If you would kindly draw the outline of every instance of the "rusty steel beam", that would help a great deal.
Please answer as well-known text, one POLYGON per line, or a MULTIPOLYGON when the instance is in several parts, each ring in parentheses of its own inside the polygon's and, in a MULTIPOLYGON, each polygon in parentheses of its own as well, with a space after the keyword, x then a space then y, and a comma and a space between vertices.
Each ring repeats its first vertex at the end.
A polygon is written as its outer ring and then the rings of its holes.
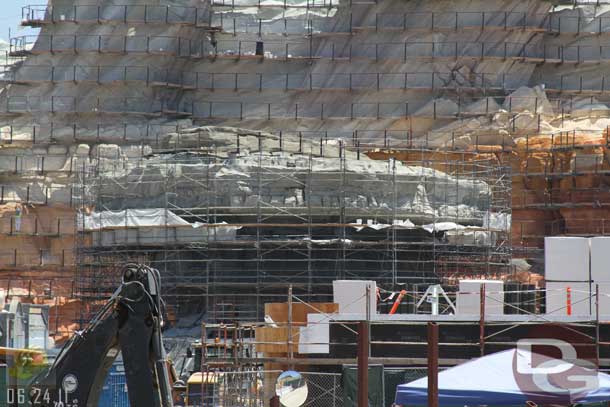
POLYGON ((357 367, 358 385, 357 399, 358 403, 358 407, 368 407, 368 376, 369 354, 369 326, 368 321, 360 321, 358 331, 357 367))

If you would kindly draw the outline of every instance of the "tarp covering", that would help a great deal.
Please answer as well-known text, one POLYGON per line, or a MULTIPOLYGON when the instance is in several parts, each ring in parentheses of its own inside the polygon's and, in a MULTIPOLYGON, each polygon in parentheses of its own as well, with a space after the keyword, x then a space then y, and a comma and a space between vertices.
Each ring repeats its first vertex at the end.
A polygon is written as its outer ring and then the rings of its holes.
POLYGON ((199 222, 190 223, 169 210, 153 208, 154 209, 130 209, 118 211, 101 211, 79 218, 79 229, 91 232, 94 244, 100 246, 108 246, 129 244, 142 245, 153 245, 173 243, 186 243, 236 240, 236 230, 240 230, 242 226, 233 226, 222 222, 211 226, 207 224, 199 222))
MULTIPOLYGON (((369 379, 368 386, 368 407, 384 407, 384 367, 381 365, 369 365, 368 370, 369 379)), ((358 405, 357 400, 358 378, 357 380, 357 367, 345 365, 343 367, 341 388, 343 388, 343 407, 355 407, 358 405)), ((332 400, 334 405, 334 400, 332 400)))
MULTIPOLYGON (((610 375, 601 373, 594 369, 584 368, 562 360, 551 358, 520 349, 512 349, 482 357, 440 372, 438 380, 440 406, 475 406, 480 405, 509 406, 524 405, 528 400, 540 404, 548 404, 569 405, 577 403, 596 403, 610 400, 610 375)), ((427 378, 423 378, 397 386, 395 401, 398 405, 409 406, 427 405, 427 378)))
POLYGON ((97 230, 107 228, 136 227, 165 226, 189 225, 189 223, 172 212, 161 208, 155 208, 151 209, 131 209, 116 211, 105 211, 95 212, 90 215, 83 216, 84 230, 97 230))

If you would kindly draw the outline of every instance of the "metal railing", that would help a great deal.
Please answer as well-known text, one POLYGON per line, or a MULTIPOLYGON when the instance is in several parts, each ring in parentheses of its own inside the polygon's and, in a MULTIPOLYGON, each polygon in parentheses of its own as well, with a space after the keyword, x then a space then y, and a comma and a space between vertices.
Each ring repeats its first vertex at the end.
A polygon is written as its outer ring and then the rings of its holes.
MULTIPOLYGON (((580 236, 596 236, 600 235, 605 236, 610 235, 610 220, 608 219, 597 217, 593 219, 581 218, 578 217, 574 218, 545 220, 547 219, 534 220, 518 219, 513 218, 513 236, 519 238, 519 240, 531 242, 534 241, 543 242, 545 236, 569 235, 580 236)), ((512 239, 514 244, 516 239, 512 239)))
MULTIPOLYGON (((427 71, 405 72, 369 72, 325 74, 314 73, 210 72, 193 72, 144 66, 74 65, 23 65, 14 70, 10 64, 0 71, 0 82, 17 82, 22 83, 45 82, 82 82, 109 83, 135 81, 144 82, 148 85, 214 90, 218 89, 251 90, 281 89, 286 90, 320 90, 324 89, 341 90, 440 89, 460 89, 508 91, 514 91, 522 85, 525 76, 519 74, 484 72, 473 72, 463 73, 455 71, 449 72, 427 71)), ((610 92, 610 78, 603 74, 599 76, 563 74, 562 75, 536 78, 531 82, 544 83, 546 92, 602 93, 610 92)))
MULTIPOLYGON (((262 8, 266 7, 295 8, 300 8, 327 7, 338 6, 339 2, 332 3, 332 0, 328 1, 324 0, 320 1, 306 1, 305 3, 293 4, 289 3, 288 0, 283 0, 283 3, 266 3, 261 0, 218 0, 212 2, 212 6, 239 7, 257 7, 262 8)), ((569 0, 564 3, 576 6, 581 5, 598 6, 608 4, 610 4, 609 0, 569 0)), ((382 3, 385 0, 349 0, 349 6, 356 5, 370 5, 382 3)))
POLYGON ((88 22, 97 23, 112 21, 121 21, 127 24, 166 24, 203 25, 207 26, 211 16, 209 7, 205 8, 165 5, 128 4, 124 5, 102 5, 92 4, 90 5, 29 5, 22 7, 22 25, 39 25, 45 23, 72 22, 84 23, 88 22))
POLYGON ((76 221, 75 216, 56 216, 51 220, 46 218, 43 222, 37 215, 30 215, 26 214, 18 217, 14 216, 0 218, 0 234, 12 236, 48 236, 52 237, 69 236, 74 236, 76 229, 76 221))
MULTIPOLYGON (((371 130, 361 129, 351 131, 330 130, 321 130, 283 131, 271 132, 278 142, 277 148, 281 150, 284 142, 291 138, 299 142, 302 148, 305 141, 314 141, 323 153, 329 140, 342 140, 348 148, 356 149, 373 147, 399 149, 410 149, 427 150, 442 147, 448 151, 466 151, 472 153, 487 151, 490 145, 498 148, 500 152, 521 151, 527 154, 533 152, 546 152, 572 150, 584 147, 610 147, 610 129, 582 129, 569 131, 545 132, 532 131, 518 134, 522 141, 521 146, 515 146, 512 136, 507 135, 498 145, 498 133, 481 133, 471 136, 467 145, 460 142, 461 131, 435 131, 415 132, 409 129, 387 129, 371 130), (589 138, 583 139, 580 134, 597 135, 596 143, 589 138), (546 137, 548 144, 537 144, 546 137)), ((114 125, 102 124, 87 126, 81 124, 57 125, 51 123, 47 125, 26 125, 0 124, 0 142, 4 144, 20 143, 45 144, 50 140, 67 139, 77 142, 113 142, 122 141, 139 142, 156 149, 168 150, 187 148, 201 149, 210 146, 204 132, 190 131, 184 134, 177 125, 137 124, 118 123, 114 125)), ((31 172, 44 174, 45 169, 41 155, 26 156, 32 165, 28 167, 31 172)), ((4 166, 4 170, 18 174, 23 168, 20 164, 21 156, 6 156, 10 162, 4 166)), ((82 163, 76 157, 69 165, 63 167, 65 171, 79 172, 82 163)), ((240 138, 246 136, 236 134, 234 142, 239 153, 240 138)))
MULTIPOLYGON (((469 87, 490 90, 513 90, 519 87, 523 79, 523 75, 501 73, 476 73, 444 72, 338 73, 330 77, 326 74, 313 73, 305 74, 254 73, 202 72, 188 72, 144 66, 72 65, 24 65, 15 70, 8 67, 0 74, 0 81, 11 82, 58 82, 62 81, 106 83, 134 81, 144 82, 148 85, 153 84, 201 89, 251 89, 255 90, 272 89, 343 89, 347 90, 362 89, 421 89, 425 88, 440 89, 469 87)), ((579 81, 561 79, 561 83, 566 87, 579 81)), ((584 88, 580 79, 580 89, 584 88)), ((602 75, 601 82, 606 82, 602 75)))
MULTIPOLYGON (((570 208, 608 208, 608 199, 610 199, 610 193, 606 191, 602 188, 594 186, 590 188, 574 188, 570 189, 552 188, 541 190, 533 190, 529 189, 521 190, 513 190, 512 195, 513 208, 547 209, 570 208)), ((556 177, 591 176, 606 176, 610 174, 610 170, 592 169, 587 170, 575 171, 548 170, 547 175, 556 177)), ((608 233, 607 224, 587 223, 586 222, 581 225, 574 223, 574 229, 580 231, 589 230, 590 224, 596 224, 595 230, 603 230, 604 234, 608 233)), ((531 177, 535 176, 544 177, 545 173, 542 171, 532 171, 529 173, 524 173, 521 175, 531 177)))
MULTIPOLYGON (((536 14, 525 12, 492 11, 488 12, 455 11, 453 12, 425 12, 401 13, 390 13, 367 14, 361 24, 363 28, 377 30, 428 30, 432 31, 469 29, 536 30, 560 34, 565 33, 586 34, 600 34, 610 32, 610 17, 584 17, 556 15, 552 13, 536 14)), ((352 28, 357 29, 361 27, 356 27, 351 23, 352 28)))
POLYGON ((453 72, 405 72, 387 73, 379 72, 339 73, 331 75, 320 73, 261 73, 249 72, 245 73, 215 72, 197 72, 195 88, 200 89, 230 89, 237 90, 244 89, 261 91, 268 89, 299 90, 320 90, 324 89, 343 90, 353 90, 364 89, 368 90, 409 89, 442 89, 465 88, 469 87, 490 90, 505 90, 516 89, 523 80, 521 75, 489 73, 474 73, 464 74, 453 72))
MULTIPOLYGON (((307 0, 304 2, 292 3, 287 0, 283 0, 283 3, 274 2, 268 2, 264 0, 211 0, 211 7, 228 7, 232 8, 245 7, 272 8, 281 8, 288 9, 292 8, 301 9, 313 9, 328 8, 328 9, 339 6, 339 0, 307 0)), ((350 4, 370 4, 373 2, 362 1, 362 2, 350 0, 350 4)))
POLYGON ((558 33, 587 33, 598 34, 610 32, 610 17, 598 17, 590 18, 566 16, 557 16, 551 13, 535 14, 524 12, 498 11, 481 12, 465 11, 448 11, 446 12, 423 12, 369 13, 363 14, 349 13, 349 18, 337 18, 320 16, 308 18, 283 18, 271 20, 249 16, 230 17, 220 13, 211 15, 210 26, 219 27, 224 31, 235 34, 245 32, 262 34, 269 33, 300 34, 331 33, 350 33, 363 30, 384 31, 443 31, 476 30, 525 30, 558 33))
POLYGON ((22 152, 18 152, 12 155, 8 153, 3 154, 0 163, 0 174, 25 175, 25 174, 40 175, 44 175, 50 173, 61 173, 70 175, 78 171, 82 167, 82 163, 88 161, 88 157, 76 156, 68 153, 62 154, 25 154, 22 152))
POLYGON ((23 55, 39 53, 72 52, 124 53, 142 53, 168 55, 180 57, 202 57, 204 48, 205 40, 194 40, 189 38, 166 36, 130 36, 108 35, 40 35, 38 36, 24 36, 11 38, 9 55, 23 55))
POLYGON ((49 205, 49 202, 60 205, 65 204, 71 207, 75 206, 76 192, 73 187, 61 186, 54 186, 42 185, 34 183, 30 183, 22 186, 17 186, 14 184, 0 184, 0 204, 4 204, 10 202, 14 202, 28 204, 49 205))
POLYGON ((148 66, 73 65, 69 66, 55 65, 23 65, 18 69, 4 71, 0 80, 2 81, 27 83, 32 82, 62 82, 60 81, 106 83, 136 81, 144 82, 148 85, 155 84, 178 87, 196 87, 199 74, 194 72, 185 72, 168 68, 164 69, 148 66))
POLYGON ((92 98, 82 98, 71 96, 9 96, 1 103, 0 113, 13 114, 48 112, 53 113, 123 113, 160 115, 166 113, 191 114, 193 105, 189 103, 185 103, 147 98, 124 97, 92 98))
POLYGON ((75 251, 71 249, 52 250, 48 249, 31 250, 25 249, 11 249, 13 250, 0 249, 0 267, 44 267, 53 266, 60 267, 73 266, 75 263, 75 251))
POLYGON ((74 141, 87 141, 94 142, 123 140, 136 141, 145 140, 149 143, 162 144, 162 138, 168 134, 180 131, 179 125, 124 123, 116 123, 112 125, 99 123, 89 126, 74 123, 68 126, 64 123, 57 125, 52 121, 49 125, 22 125, 6 124, 0 125, 0 143, 9 144, 23 142, 34 143, 47 143, 52 140, 70 139, 74 141))
MULTIPOLYGON (((57 5, 53 6, 41 5, 30 5, 22 7, 22 25, 31 25, 36 26, 47 23, 69 22, 88 23, 99 23, 109 21, 120 21, 126 24, 178 24, 221 27, 224 31, 241 32, 283 32, 287 33, 326 32, 350 32, 367 29, 380 30, 428 30, 432 31, 469 29, 538 30, 559 33, 605 33, 610 31, 610 17, 596 17, 556 16, 552 13, 538 14, 510 11, 463 11, 384 13, 368 13, 354 23, 354 13, 350 13, 349 21, 341 21, 339 27, 335 18, 316 17, 307 19, 299 18, 283 18, 271 21, 249 17, 225 17, 223 13, 214 14, 207 8, 176 6, 130 4, 128 5, 57 5)), ((339 3, 313 1, 304 5, 268 5, 273 7, 290 8, 332 8, 339 3)), ((241 7, 245 5, 225 2, 213 4, 220 7, 241 7)), ((264 2, 254 2, 249 6, 268 7, 264 2)))
MULTIPOLYGON (((539 30, 558 33, 597 34, 610 32, 610 17, 561 16, 550 13, 535 13, 508 11, 458 11, 436 12, 369 13, 356 24, 352 12, 348 21, 337 27, 335 19, 324 18, 300 19, 285 18, 272 21, 242 17, 224 17, 223 13, 214 15, 209 7, 205 8, 194 7, 132 4, 122 5, 93 5, 30 5, 22 7, 22 25, 37 25, 60 22, 97 23, 108 21, 121 21, 127 24, 181 24, 199 26, 218 26, 228 31, 239 32, 236 27, 244 27, 249 33, 251 28, 261 33, 263 26, 285 27, 285 32, 302 33, 314 31, 333 32, 350 32, 363 29, 386 30, 423 30, 500 29, 508 30, 517 29, 539 30)), ((331 9, 338 5, 339 1, 310 1, 305 4, 273 4, 258 0, 231 2, 222 0, 214 2, 212 6, 223 7, 237 7, 324 8, 331 9)), ((267 32, 282 32, 271 29, 267 32)))
MULTIPOLYGON (((391 119, 415 117, 438 118, 454 118, 495 114, 501 111, 511 115, 527 111, 533 114, 529 127, 539 129, 543 115, 558 115, 563 120, 567 115, 577 113, 581 116, 607 116, 609 112, 607 106, 602 103, 595 103, 575 105, 573 99, 556 99, 544 101, 536 97, 488 97, 464 99, 460 97, 456 100, 434 99, 424 105, 420 102, 405 100, 399 103, 383 102, 362 102, 338 104, 334 103, 250 103, 238 101, 197 101, 192 103, 192 113, 194 118, 222 118, 243 120, 248 119, 265 119, 286 118, 299 119, 310 118, 322 120, 332 118, 391 119)), ((523 127, 512 119, 510 124, 513 130, 523 127)))
POLYGON ((262 41, 234 39, 216 41, 216 48, 207 43, 203 55, 214 57, 222 57, 237 58, 254 56, 271 60, 312 59, 350 60, 354 58, 359 58, 378 61, 383 60, 393 60, 404 61, 421 58, 446 58, 451 59, 468 58, 483 59, 487 58, 528 60, 541 62, 576 63, 610 60, 610 46, 568 45, 569 46, 508 42, 432 42, 410 41, 404 42, 354 43, 349 40, 329 40, 310 37, 309 41, 263 41, 264 53, 257 53, 257 46, 262 41))
POLYGON ((217 41, 214 45, 207 40, 195 40, 188 38, 163 36, 67 35, 18 36, 11 39, 9 55, 22 55, 50 52, 144 53, 196 58, 207 57, 228 57, 232 58, 255 57, 276 60, 327 58, 331 60, 361 58, 372 60, 404 60, 422 58, 471 58, 482 59, 489 58, 531 60, 542 62, 573 63, 596 62, 610 59, 610 45, 595 46, 591 45, 556 45, 504 42, 402 42, 360 43, 355 46, 351 41, 330 41, 311 38, 307 41, 263 41, 234 39, 217 41), (264 47, 264 52, 260 51, 261 43, 264 47))

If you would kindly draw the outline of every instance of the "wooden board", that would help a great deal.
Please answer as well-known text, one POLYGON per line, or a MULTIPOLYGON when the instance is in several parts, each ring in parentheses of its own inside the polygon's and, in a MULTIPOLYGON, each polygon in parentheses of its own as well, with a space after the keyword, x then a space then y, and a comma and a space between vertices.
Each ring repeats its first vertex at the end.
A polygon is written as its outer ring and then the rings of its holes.
MULTIPOLYGON (((288 352, 288 327, 280 327, 276 328, 270 327, 258 327, 255 329, 256 345, 256 351, 275 355, 281 354, 286 355, 288 352)), ((292 349, 295 354, 298 350, 299 331, 299 327, 292 327, 292 349)))

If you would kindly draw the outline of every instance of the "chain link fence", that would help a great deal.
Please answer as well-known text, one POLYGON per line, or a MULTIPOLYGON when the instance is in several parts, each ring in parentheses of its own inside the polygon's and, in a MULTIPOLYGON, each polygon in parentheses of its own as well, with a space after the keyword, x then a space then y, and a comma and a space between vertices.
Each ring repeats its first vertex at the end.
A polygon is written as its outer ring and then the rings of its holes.
POLYGON ((341 373, 303 373, 303 377, 304 377, 308 386, 308 395, 303 407, 342 407, 344 403, 344 398, 341 373))
MULTIPOLYGON (((282 372, 278 370, 255 370, 253 371, 207 373, 208 377, 202 387, 199 385, 189 390, 191 397, 187 406, 224 407, 266 407, 270 405, 270 400, 276 393, 275 389, 277 378, 282 372), (203 390, 203 402, 200 396, 203 390)), ((303 407, 342 407, 350 405, 355 399, 355 389, 345 385, 343 373, 305 372, 301 373, 307 384, 307 397, 303 407), (350 390, 353 394, 349 395, 350 390)), ((393 401, 396 386, 425 376, 427 372, 426 368, 384 368, 380 366, 382 375, 378 381, 382 388, 378 389, 380 397, 376 398, 375 407, 389 407, 393 401)))
MULTIPOLYGON (((269 406, 270 399, 275 395, 275 388, 277 377, 283 372, 279 371, 264 371, 225 372, 217 372, 204 374, 205 379, 203 385, 197 385, 190 387, 188 391, 189 395, 188 406, 201 406, 210 407, 214 406, 231 407, 264 407, 269 406)), ((304 407, 341 407, 345 404, 342 384, 342 375, 338 373, 301 372, 307 384, 308 392, 304 407)))

